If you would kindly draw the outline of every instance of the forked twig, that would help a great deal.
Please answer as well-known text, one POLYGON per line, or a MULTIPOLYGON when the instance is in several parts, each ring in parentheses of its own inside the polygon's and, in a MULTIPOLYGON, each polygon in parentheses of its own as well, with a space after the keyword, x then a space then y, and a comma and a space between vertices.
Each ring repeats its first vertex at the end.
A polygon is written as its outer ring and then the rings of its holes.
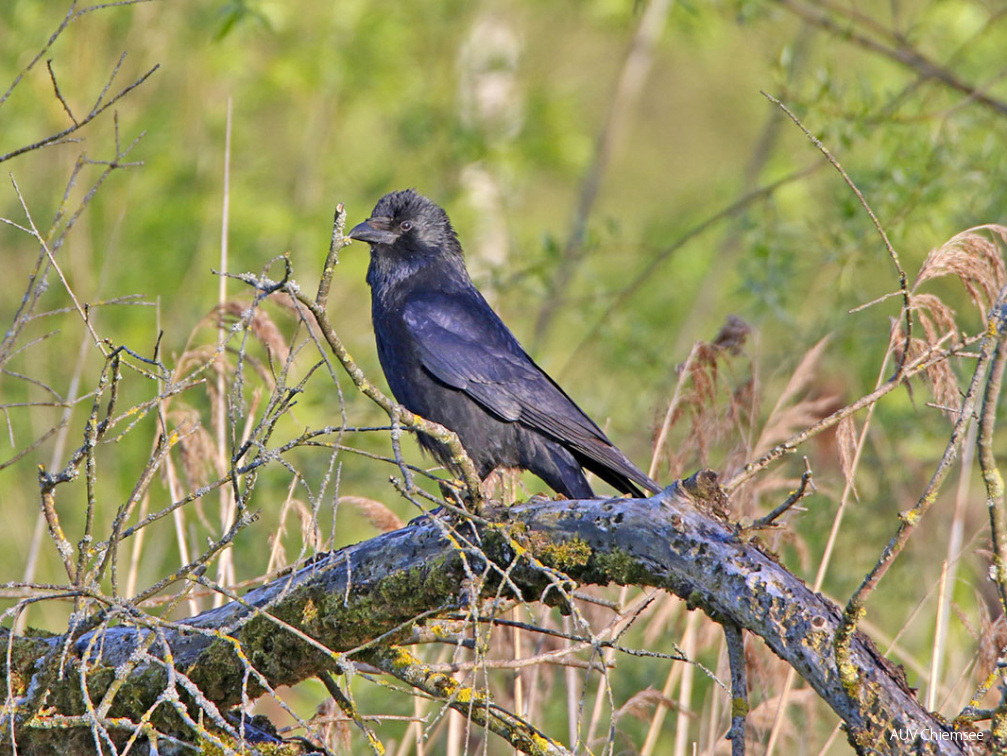
POLYGON ((798 487, 790 493, 787 499, 766 515, 753 523, 750 527, 754 530, 766 528, 774 524, 776 520, 805 497, 809 491, 813 492, 817 490, 814 484, 812 472, 808 458, 804 457, 805 471, 802 476, 798 487))

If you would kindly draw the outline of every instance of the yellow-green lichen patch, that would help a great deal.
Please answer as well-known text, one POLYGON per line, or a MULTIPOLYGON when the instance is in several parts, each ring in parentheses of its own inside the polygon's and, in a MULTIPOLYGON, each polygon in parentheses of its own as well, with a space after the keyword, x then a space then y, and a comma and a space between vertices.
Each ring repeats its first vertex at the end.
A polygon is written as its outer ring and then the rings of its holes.
POLYGON ((302 610, 302 621, 305 625, 309 625, 318 619, 318 609, 314 602, 309 598, 306 602, 302 610))
POLYGON ((819 631, 815 630, 810 632, 803 637, 802 642, 805 646, 811 650, 820 658, 824 658, 830 653, 832 641, 831 635, 827 632, 819 631))
POLYGON ((440 640, 447 640, 453 636, 453 631, 447 624, 440 622, 435 622, 431 623, 428 623, 427 627, 434 637, 440 640))
POLYGON ((257 743, 251 744, 247 742, 242 744, 232 737, 218 733, 214 733, 217 743, 205 737, 199 745, 198 753, 202 756, 222 756, 229 753, 244 753, 253 752, 262 756, 299 756, 305 752, 301 743, 257 743), (254 751, 249 751, 249 746, 254 747, 254 751))
POLYGON ((419 663, 417 659, 413 655, 403 648, 399 647, 395 647, 393 650, 393 654, 392 663, 393 667, 401 669, 419 663))
POLYGON ((593 551, 587 543, 578 537, 563 541, 551 541, 542 545, 538 554, 539 558, 545 563, 564 571, 586 566, 592 555, 593 551))
POLYGON ((859 698, 859 672, 855 664, 851 662, 839 662, 838 669, 841 683, 846 693, 851 699, 856 700, 859 698))
POLYGON ((543 736, 537 733, 532 733, 531 737, 532 753, 535 754, 546 754, 553 750, 553 743, 543 736))
POLYGON ((915 526, 919 521, 921 514, 919 509, 916 508, 904 511, 899 514, 899 517, 906 526, 915 526))

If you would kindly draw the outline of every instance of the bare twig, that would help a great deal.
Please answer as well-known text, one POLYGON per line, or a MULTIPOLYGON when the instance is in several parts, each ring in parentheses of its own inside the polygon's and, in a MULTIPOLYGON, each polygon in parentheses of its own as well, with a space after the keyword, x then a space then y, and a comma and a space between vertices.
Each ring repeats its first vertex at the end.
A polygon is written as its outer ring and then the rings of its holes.
POLYGON ((77 120, 74 116, 70 107, 64 98, 59 88, 55 73, 52 67, 52 61, 47 59, 46 63, 47 67, 53 87, 55 95, 63 107, 64 110, 76 127, 78 124, 77 120))
POLYGON ((802 475, 798 488, 791 492, 787 499, 769 513, 752 524, 751 529, 762 529, 770 526, 781 516, 807 495, 809 489, 815 491, 811 468, 807 457, 804 457, 805 471, 802 475))
MULTIPOLYGON (((112 84, 125 56, 124 52, 109 77, 104 88, 86 116, 78 121, 71 114, 72 125, 58 132, 30 144, 20 147, 0 156, 1 163, 28 152, 48 146, 65 142, 68 137, 92 121, 143 83, 158 70, 159 64, 154 66, 145 73, 123 88, 105 102, 103 101, 112 84)), ((0 106, 20 79, 20 75, 6 95, 0 99, 0 106)), ((57 95, 65 109, 66 105, 56 88, 57 95)), ((81 13, 77 13, 78 18, 82 13, 92 9, 87 9, 81 13)), ((61 27, 57 33, 61 32, 66 27, 61 27)), ((138 2, 150 0, 134 0, 138 2)), ((55 87, 55 77, 52 81, 55 87)))
POLYGON ((793 112, 780 101, 764 91, 763 95, 789 116, 807 137, 819 150, 840 174, 845 182, 853 192, 873 223, 886 249, 898 275, 899 290, 902 294, 903 304, 903 316, 905 320, 905 343, 902 353, 903 357, 896 366, 896 375, 902 374, 904 358, 908 355, 913 329, 913 322, 907 276, 901 264, 898 254, 891 243, 885 230, 864 196, 837 160, 823 143, 809 131, 793 112))
POLYGON ((736 625, 726 622, 723 626, 725 636, 732 681, 731 727, 726 737, 732 742, 732 756, 744 756, 746 749, 745 739, 746 719, 749 709, 744 641, 743 631, 736 625))
POLYGON ((324 670, 319 676, 326 689, 343 712, 363 733, 366 741, 373 752, 378 756, 383 756, 385 749, 373 731, 365 722, 359 713, 348 692, 344 693, 330 672, 324 670))
POLYGON ((449 675, 428 670, 423 663, 403 649, 392 647, 384 649, 373 649, 362 654, 361 659, 432 697, 446 701, 451 707, 499 735, 521 751, 536 756, 571 756, 572 752, 542 733, 520 718, 494 704, 483 690, 462 686, 449 675))
MULTIPOLYGON (((860 25, 867 25, 877 34, 880 30, 895 43, 885 44, 861 33, 847 24, 840 24, 821 11, 797 0, 775 0, 781 5, 808 22, 833 34, 837 39, 845 40, 897 62, 916 72, 922 78, 935 80, 1002 115, 1007 114, 1007 103, 983 91, 980 87, 961 80, 954 72, 929 59, 903 39, 897 37, 861 14, 844 10, 849 18, 860 25)), ((818 2, 834 11, 840 10, 836 5, 818 2)))
POLYGON ((968 354, 961 348, 979 340, 979 336, 968 340, 961 346, 944 349, 932 346, 914 359, 904 364, 900 377, 894 375, 868 394, 836 411, 780 443, 754 462, 749 463, 731 479, 722 484, 724 491, 730 493, 781 457, 795 452, 802 443, 859 411, 875 404, 879 399, 902 385, 905 380, 924 372, 929 367, 953 355, 968 354))
POLYGON ((1005 367, 1007 363, 1007 343, 1003 329, 1007 321, 1007 312, 992 313, 991 326, 996 326, 998 339, 983 399, 977 441, 980 464, 986 489, 986 497, 993 543, 993 567, 990 576, 999 591, 1002 608, 1007 612, 1007 515, 1004 510, 1004 481, 998 469, 993 446, 993 434, 1005 367))
POLYGON ((338 253, 346 244, 344 232, 346 219, 346 213, 343 203, 338 203, 335 209, 330 246, 326 257, 315 300, 319 307, 323 310, 327 310, 328 297, 335 266, 338 264, 338 253))
POLYGON ((42 510, 44 515, 52 538, 66 570, 69 581, 73 582, 76 577, 76 568, 73 561, 73 547, 63 530, 55 505, 54 489, 61 480, 46 473, 45 468, 40 465, 39 474, 39 480, 42 510))
POLYGON ((640 288, 653 279, 660 267, 690 242, 717 226, 723 220, 736 216, 755 203, 771 198, 778 190, 821 169, 824 163, 816 161, 807 166, 792 172, 777 180, 748 192, 729 205, 693 226, 669 245, 658 250, 640 272, 625 286, 614 295, 608 305, 570 353, 568 360, 560 372, 564 372, 575 363, 581 351, 596 340, 599 331, 609 321, 613 313, 628 302, 640 288))
POLYGON ((67 12, 45 44, 26 66, 19 72, 8 88, 0 98, 0 108, 24 78, 45 55, 59 37, 69 25, 81 17, 89 13, 111 7, 120 7, 147 2, 151 2, 155 0, 119 0, 112 2, 97 4, 79 9, 77 0, 73 0, 67 12))

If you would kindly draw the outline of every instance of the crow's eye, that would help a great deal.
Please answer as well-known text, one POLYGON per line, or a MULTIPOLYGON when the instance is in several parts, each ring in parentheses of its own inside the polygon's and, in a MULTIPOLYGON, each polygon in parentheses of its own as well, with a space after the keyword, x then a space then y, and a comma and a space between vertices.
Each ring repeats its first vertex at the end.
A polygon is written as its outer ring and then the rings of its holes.
POLYGON ((412 229, 413 225, 411 221, 406 220, 401 222, 400 228, 403 232, 407 232, 412 229))

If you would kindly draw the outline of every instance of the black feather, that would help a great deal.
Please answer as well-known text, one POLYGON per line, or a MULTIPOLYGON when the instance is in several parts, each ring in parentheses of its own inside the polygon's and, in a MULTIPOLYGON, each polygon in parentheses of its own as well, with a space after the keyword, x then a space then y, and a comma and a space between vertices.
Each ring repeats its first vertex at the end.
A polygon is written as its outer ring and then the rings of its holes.
MULTIPOLYGON (((371 243, 371 260, 367 276, 372 292, 372 316, 379 358, 391 391, 403 406, 456 432, 483 479, 498 467, 519 467, 540 476, 552 489, 570 498, 594 497, 581 468, 592 471, 619 491, 639 496, 641 488, 656 493, 661 487, 632 463, 609 440, 601 430, 528 355, 472 283, 465 266, 462 249, 445 211, 413 190, 388 193, 377 204, 370 219, 352 229, 349 237, 371 243)), ((448 450, 432 438, 421 436, 421 444, 444 464, 450 466, 448 450)))

